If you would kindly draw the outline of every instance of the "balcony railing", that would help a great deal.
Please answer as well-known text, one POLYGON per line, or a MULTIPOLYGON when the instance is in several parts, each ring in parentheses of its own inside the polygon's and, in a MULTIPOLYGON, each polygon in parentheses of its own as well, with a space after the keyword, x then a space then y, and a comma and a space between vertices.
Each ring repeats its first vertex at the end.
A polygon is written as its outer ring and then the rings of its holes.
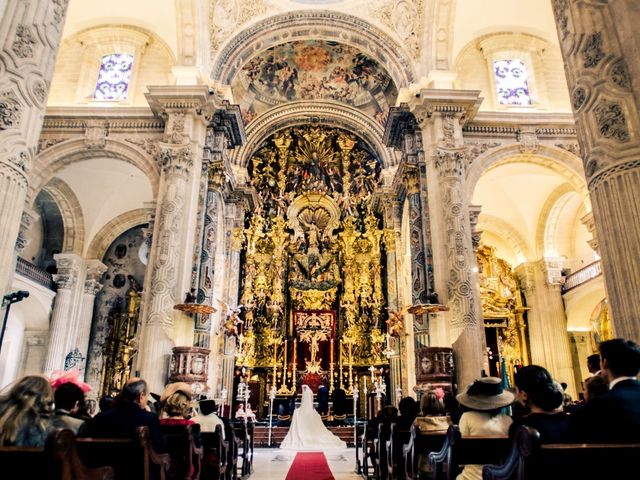
POLYGON ((565 293, 597 277, 602 275, 601 265, 601 261, 598 260, 567 276, 562 289, 563 293, 565 293))
POLYGON ((16 272, 33 281, 47 288, 56 291, 56 286, 51 274, 44 269, 35 265, 20 257, 17 257, 16 272))

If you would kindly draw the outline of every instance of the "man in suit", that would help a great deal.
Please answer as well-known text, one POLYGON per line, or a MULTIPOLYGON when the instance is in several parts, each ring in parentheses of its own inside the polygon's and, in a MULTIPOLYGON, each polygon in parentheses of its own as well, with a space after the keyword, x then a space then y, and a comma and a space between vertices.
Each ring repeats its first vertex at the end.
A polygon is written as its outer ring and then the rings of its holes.
POLYGON ((167 453, 167 445, 161 430, 159 420, 157 415, 146 410, 149 394, 147 383, 139 378, 131 378, 124 387, 112 409, 101 412, 92 419, 85 423, 86 428, 80 430, 80 435, 84 437, 115 438, 134 438, 137 426, 148 426, 152 443, 154 450, 158 453, 167 453))
POLYGON ((591 442, 640 442, 640 383, 636 378, 640 370, 640 346, 633 341, 620 339, 613 339, 600 344, 601 368, 600 374, 609 382, 609 391, 586 403, 584 407, 571 416, 572 431, 577 440, 591 442))
POLYGON ((320 415, 325 415, 328 413, 329 405, 329 391, 326 385, 324 383, 319 386, 317 393, 317 399, 318 405, 317 409, 320 415))

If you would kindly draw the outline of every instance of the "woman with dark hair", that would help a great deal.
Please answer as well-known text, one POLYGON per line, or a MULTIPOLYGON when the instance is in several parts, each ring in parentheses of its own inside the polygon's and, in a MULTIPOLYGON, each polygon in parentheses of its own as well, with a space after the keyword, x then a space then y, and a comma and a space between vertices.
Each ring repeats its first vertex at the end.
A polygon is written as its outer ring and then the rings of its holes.
POLYGON ((514 376, 516 388, 516 398, 520 404, 528 408, 529 412, 518 420, 517 424, 535 428, 540 434, 541 443, 560 443, 569 441, 569 417, 562 409, 564 397, 563 393, 558 383, 554 381, 549 372, 543 367, 536 365, 530 365, 521 368, 514 376))
POLYGON ((52 427, 50 418, 53 413, 53 391, 47 378, 39 376, 26 376, 16 383, 7 394, 0 397, 0 446, 42 447, 45 443, 48 434, 52 427))

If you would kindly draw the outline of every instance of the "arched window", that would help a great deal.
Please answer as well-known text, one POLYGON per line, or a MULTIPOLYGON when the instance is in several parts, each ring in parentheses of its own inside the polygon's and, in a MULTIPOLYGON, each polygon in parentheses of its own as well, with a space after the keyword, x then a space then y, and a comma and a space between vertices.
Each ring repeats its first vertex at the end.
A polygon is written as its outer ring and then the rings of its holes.
POLYGON ((498 103, 501 105, 517 105, 522 106, 531 105, 532 101, 529 89, 529 72, 525 63, 519 59, 506 59, 493 61, 493 67, 495 78, 495 85, 498 103))
POLYGON ((98 100, 123 100, 127 99, 130 81, 132 74, 133 61, 134 57, 130 54, 117 54, 103 55, 95 89, 94 99, 98 100))

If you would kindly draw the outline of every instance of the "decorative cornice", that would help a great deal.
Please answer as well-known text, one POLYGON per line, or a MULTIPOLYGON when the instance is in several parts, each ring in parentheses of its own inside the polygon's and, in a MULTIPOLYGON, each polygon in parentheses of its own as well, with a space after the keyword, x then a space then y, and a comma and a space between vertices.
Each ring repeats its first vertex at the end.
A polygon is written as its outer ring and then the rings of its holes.
POLYGON ((225 101, 222 108, 215 110, 209 119, 209 126, 215 130, 224 132, 227 148, 233 149, 246 143, 247 139, 239 105, 233 105, 225 101))
POLYGON ((430 119, 434 113, 443 114, 457 114, 460 118, 460 122, 463 126, 475 117, 482 102, 483 98, 479 96, 480 91, 472 90, 421 89, 408 104, 410 111, 414 113, 419 124, 430 119))
POLYGON ((409 109, 408 104, 403 103, 399 106, 390 108, 385 126, 383 137, 383 142, 386 146, 400 149, 402 144, 402 139, 405 133, 412 133, 419 128, 415 117, 409 109))

